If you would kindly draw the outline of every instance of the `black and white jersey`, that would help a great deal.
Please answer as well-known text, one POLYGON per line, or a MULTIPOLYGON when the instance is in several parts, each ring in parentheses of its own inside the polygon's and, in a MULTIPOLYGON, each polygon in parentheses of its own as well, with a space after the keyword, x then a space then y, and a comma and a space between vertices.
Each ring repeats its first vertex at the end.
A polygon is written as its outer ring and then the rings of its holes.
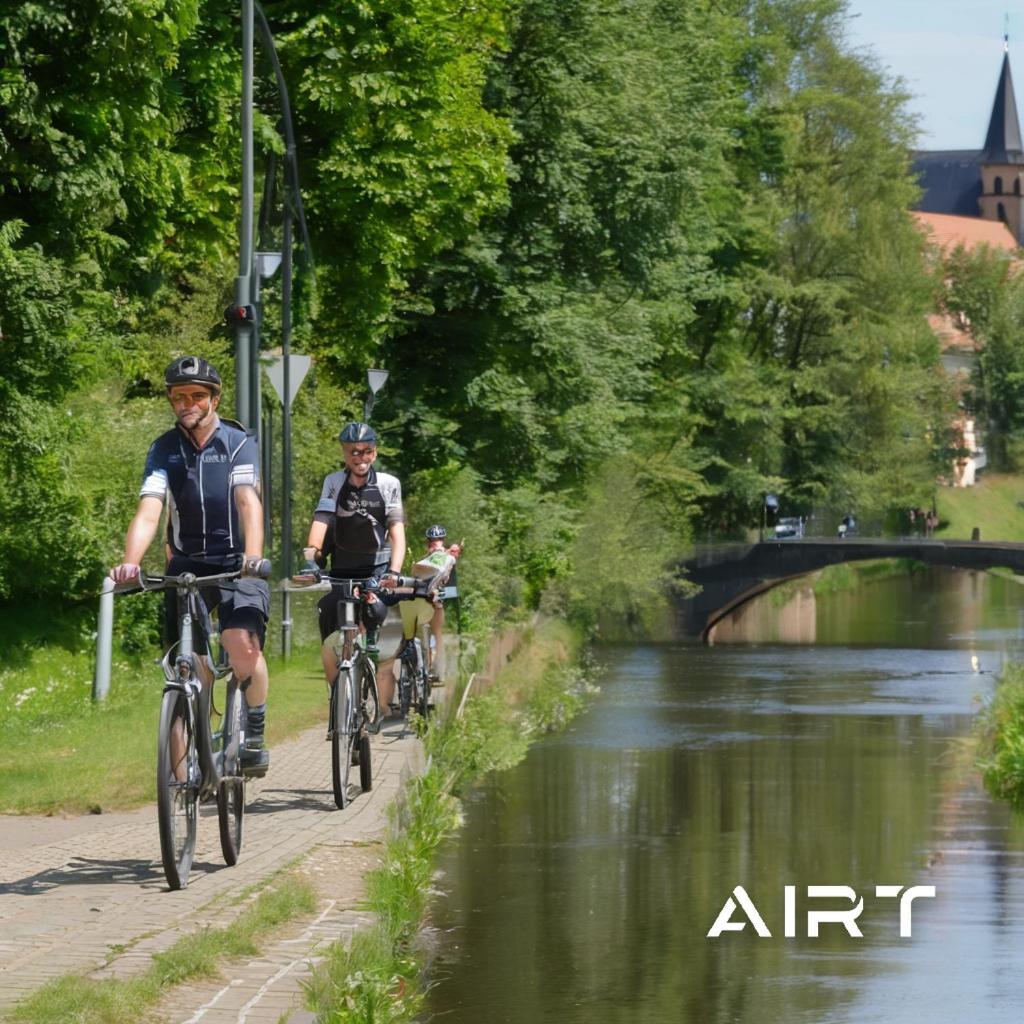
POLYGON ((325 478, 320 499, 315 510, 316 517, 333 516, 333 543, 330 548, 332 572, 342 575, 346 573, 369 575, 373 567, 390 560, 390 544, 387 531, 390 526, 404 522, 400 481, 390 474, 378 473, 371 467, 366 483, 361 488, 353 485, 346 470, 335 472, 325 478))
POLYGON ((165 502, 168 508, 168 540, 175 554, 198 557, 244 553, 244 540, 233 490, 239 486, 259 487, 259 458, 255 439, 239 427, 219 420, 215 431, 202 449, 198 449, 188 434, 177 426, 161 436, 150 446, 140 496, 154 496, 165 502))

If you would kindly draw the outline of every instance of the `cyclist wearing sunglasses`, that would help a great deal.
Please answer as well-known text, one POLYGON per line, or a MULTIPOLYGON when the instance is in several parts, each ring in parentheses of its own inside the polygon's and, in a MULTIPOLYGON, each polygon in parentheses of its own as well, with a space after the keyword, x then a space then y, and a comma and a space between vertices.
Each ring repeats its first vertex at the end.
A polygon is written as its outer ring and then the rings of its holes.
MULTIPOLYGON (((339 433, 345 468, 330 474, 325 479, 303 554, 312 569, 317 558, 329 558, 331 575, 351 579, 380 578, 385 587, 392 586, 395 577, 400 573, 406 550, 405 526, 400 483, 396 477, 373 469, 377 454, 377 436, 369 424, 350 421, 339 433)), ((384 658, 379 665, 377 679, 382 710, 388 707, 394 692, 393 658, 384 658)), ((321 637, 324 641, 338 627, 334 619, 338 602, 328 594, 318 605, 321 637)), ((336 670, 336 659, 329 645, 322 650, 325 673, 329 682, 336 670)), ((378 610, 378 626, 387 615, 387 606, 378 600, 367 608, 378 610)))

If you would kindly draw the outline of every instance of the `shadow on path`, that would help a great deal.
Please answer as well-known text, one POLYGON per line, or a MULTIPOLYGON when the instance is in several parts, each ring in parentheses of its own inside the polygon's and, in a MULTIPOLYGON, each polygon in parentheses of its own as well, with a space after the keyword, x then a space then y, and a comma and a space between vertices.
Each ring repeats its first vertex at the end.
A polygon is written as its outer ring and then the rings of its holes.
POLYGON ((73 885, 122 885, 165 884, 163 873, 158 863, 149 860, 129 859, 121 860, 95 859, 76 857, 67 864, 40 872, 12 882, 0 883, 0 894, 38 895, 62 886, 73 885))

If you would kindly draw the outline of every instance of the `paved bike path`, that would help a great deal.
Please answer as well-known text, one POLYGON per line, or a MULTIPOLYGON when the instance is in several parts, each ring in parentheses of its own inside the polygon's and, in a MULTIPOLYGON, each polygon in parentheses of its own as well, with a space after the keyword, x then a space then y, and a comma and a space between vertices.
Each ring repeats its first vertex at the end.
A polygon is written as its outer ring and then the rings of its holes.
MULTIPOLYGON (((230 970, 218 982, 177 989, 160 1009, 167 1020, 207 1024, 278 1021, 282 1013, 301 1005, 301 984, 320 945, 348 935, 366 916, 358 910, 362 876, 377 858, 372 843, 382 837, 387 826, 386 809, 411 771, 422 761, 419 742, 398 723, 373 738, 374 785, 370 793, 357 795, 346 810, 335 809, 330 783, 330 749, 319 726, 273 748, 268 776, 248 783, 244 843, 239 863, 231 869, 222 863, 215 805, 202 808, 195 859, 187 889, 169 893, 160 864, 155 805, 129 812, 73 818, 0 817, 0 1013, 50 979, 69 972, 92 972, 96 978, 146 970, 152 953, 168 948, 181 936, 205 925, 221 927, 239 914, 238 894, 305 854, 304 869, 317 883, 322 897, 315 918, 287 930, 261 957, 230 970)), ((292 1021, 310 1018, 299 1012, 292 1021)))

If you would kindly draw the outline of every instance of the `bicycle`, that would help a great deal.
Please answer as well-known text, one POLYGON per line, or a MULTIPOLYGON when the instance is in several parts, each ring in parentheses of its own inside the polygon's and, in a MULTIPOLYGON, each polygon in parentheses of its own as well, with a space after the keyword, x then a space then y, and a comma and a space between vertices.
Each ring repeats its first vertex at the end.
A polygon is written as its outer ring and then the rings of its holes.
POLYGON ((337 660, 337 673, 330 683, 327 738, 331 745, 333 794, 336 806, 342 810, 350 804, 349 781, 351 767, 358 764, 361 792, 368 792, 372 787, 372 761, 368 730, 378 727, 381 713, 376 678, 376 651, 361 628, 366 604, 371 596, 381 592, 376 579, 349 579, 318 572, 293 576, 293 583, 305 587, 313 583, 327 584, 337 596, 336 612, 339 638, 334 649, 337 660))
MULTIPOLYGON (((399 656, 398 697, 399 710, 402 716, 406 716, 412 707, 422 718, 428 719, 431 707, 431 679, 429 625, 423 624, 420 628, 422 636, 405 637, 399 656)), ((415 597, 422 596, 417 593, 415 597)))
MULTIPOLYGON (((221 847, 226 864, 236 865, 242 845, 246 777, 242 770, 240 755, 245 740, 244 699, 221 648, 216 659, 211 656, 211 641, 220 636, 214 630, 201 591, 206 586, 237 581, 243 573, 236 570, 205 577, 189 572, 174 576, 140 575, 137 582, 115 589, 148 591, 177 589, 179 634, 176 656, 172 645, 161 660, 165 680, 159 721, 157 767, 158 819, 162 866, 171 891, 186 888, 195 850, 199 803, 216 797, 221 847), (213 685, 225 678, 224 710, 217 730, 210 719, 216 711, 213 700, 213 685), (204 686, 198 659, 204 658, 211 680, 204 686)), ((265 575, 269 575, 269 563, 264 562, 265 575)))

